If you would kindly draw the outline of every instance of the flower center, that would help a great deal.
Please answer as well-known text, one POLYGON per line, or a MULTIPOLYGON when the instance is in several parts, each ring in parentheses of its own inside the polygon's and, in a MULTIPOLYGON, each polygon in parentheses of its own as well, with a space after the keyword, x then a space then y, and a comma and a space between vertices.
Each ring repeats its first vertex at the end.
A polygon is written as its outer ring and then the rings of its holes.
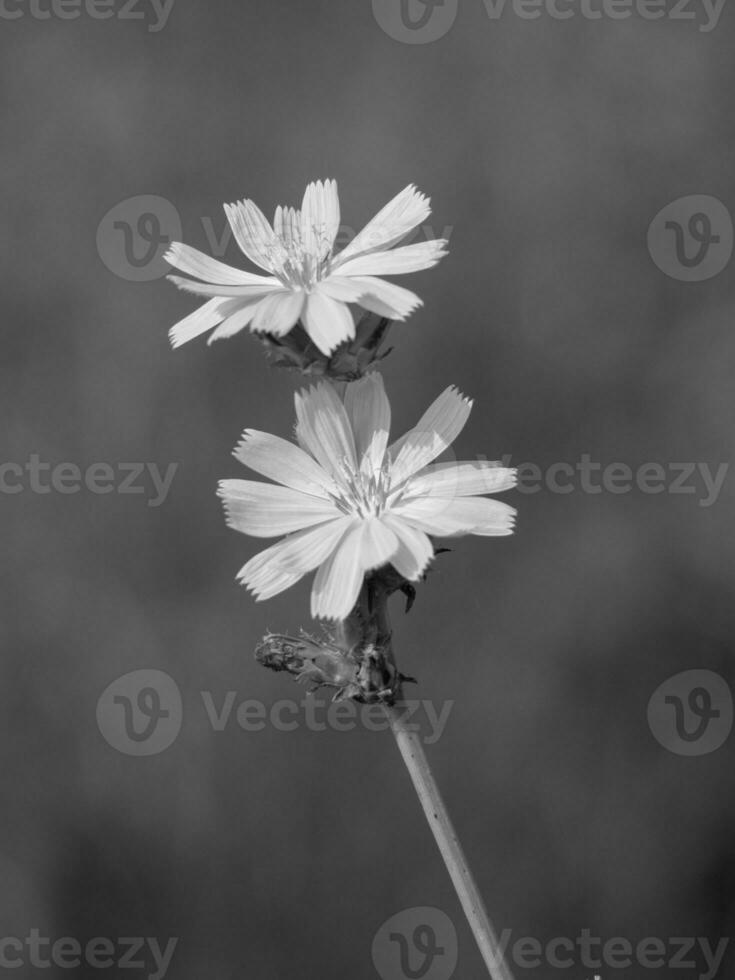
POLYGON ((331 260, 333 243, 324 226, 313 226, 308 242, 304 239, 300 225, 300 216, 297 212, 286 234, 277 236, 279 244, 269 247, 268 254, 274 273, 287 287, 308 292, 328 273, 328 268, 331 260))
POLYGON ((378 516, 386 509, 390 488, 390 462, 387 458, 379 470, 355 469, 345 458, 342 462, 340 480, 332 497, 336 505, 343 513, 361 518, 365 518, 378 516))

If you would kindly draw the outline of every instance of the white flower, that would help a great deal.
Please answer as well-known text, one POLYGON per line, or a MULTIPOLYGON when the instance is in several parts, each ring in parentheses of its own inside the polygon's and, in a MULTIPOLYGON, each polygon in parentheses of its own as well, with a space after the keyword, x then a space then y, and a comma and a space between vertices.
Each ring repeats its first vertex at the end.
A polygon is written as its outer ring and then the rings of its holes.
POLYGON ((410 185, 389 202, 339 254, 332 254, 340 223, 340 204, 335 180, 308 184, 300 211, 277 206, 273 228, 254 202, 246 200, 224 207, 237 244, 248 259, 270 275, 263 276, 233 268, 185 244, 174 242, 164 257, 170 264, 193 278, 167 277, 182 289, 210 299, 169 331, 174 348, 215 327, 208 341, 229 337, 246 327, 280 337, 288 333, 299 320, 319 350, 328 355, 342 342, 355 336, 355 325, 347 304, 352 303, 392 320, 403 320, 422 302, 415 293, 377 277, 409 273, 434 266, 445 253, 446 240, 434 240, 393 248, 430 215, 429 200, 410 185))
POLYGON ((504 503, 481 496, 515 486, 515 471, 490 462, 431 463, 457 438, 469 415, 472 403, 451 386, 438 397, 412 430, 389 446, 390 407, 380 374, 373 373, 347 386, 343 399, 325 382, 295 395, 297 445, 270 434, 248 429, 233 453, 239 461, 280 485, 235 479, 221 481, 218 492, 223 499, 229 526, 255 537, 288 536, 251 559, 237 576, 260 600, 273 597, 318 567, 311 595, 312 616, 325 619, 346 619, 357 600, 365 573, 390 562, 403 577, 414 582, 421 577, 435 552, 428 536, 505 535, 512 533, 516 510, 504 503))

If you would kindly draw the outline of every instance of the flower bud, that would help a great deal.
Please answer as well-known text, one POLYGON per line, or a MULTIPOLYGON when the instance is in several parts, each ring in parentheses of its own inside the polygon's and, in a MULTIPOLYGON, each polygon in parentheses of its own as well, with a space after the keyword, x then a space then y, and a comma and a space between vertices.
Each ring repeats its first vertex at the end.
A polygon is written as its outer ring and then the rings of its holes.
POLYGON ((386 357, 392 348, 381 351, 392 321, 373 313, 364 312, 355 327, 355 337, 342 343, 329 355, 325 355, 313 342, 300 323, 284 336, 278 337, 266 334, 258 335, 274 366, 298 371, 302 374, 329 378, 335 381, 351 381, 361 378, 372 365, 386 357))
POLYGON ((255 656, 259 663, 275 671, 287 671, 295 677, 298 683, 306 684, 311 694, 322 686, 336 687, 337 691, 334 700, 358 696, 361 691, 357 683, 358 665, 354 658, 338 647, 327 642, 321 642, 302 631, 298 639, 287 635, 268 633, 256 649, 255 656))

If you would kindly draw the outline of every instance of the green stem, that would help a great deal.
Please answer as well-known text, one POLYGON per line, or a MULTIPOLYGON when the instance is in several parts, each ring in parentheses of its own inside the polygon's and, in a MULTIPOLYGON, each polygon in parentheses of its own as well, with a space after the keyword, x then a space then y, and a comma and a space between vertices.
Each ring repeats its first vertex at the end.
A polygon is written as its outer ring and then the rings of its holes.
POLYGON ((427 759, 421 740, 414 726, 407 726, 401 706, 401 676, 396 667, 388 608, 388 599, 396 585, 375 574, 366 581, 360 597, 358 622, 362 632, 362 642, 378 649, 380 662, 394 679, 393 696, 381 700, 399 749, 410 775, 422 807, 492 980, 513 980, 485 906, 427 759))
POLYGON ((393 581, 385 570, 371 575, 365 580, 357 605, 348 619, 339 624, 336 634, 340 647, 355 656, 357 664, 357 686, 362 694, 362 700, 380 701, 387 716, 397 744, 410 775, 415 789, 487 968, 491 980, 513 980, 513 975, 505 960, 497 937, 431 769, 420 738, 413 725, 408 727, 401 707, 403 678, 396 667, 388 608, 388 598, 400 585, 400 580, 393 581))
POLYGON ((432 772, 419 735, 406 725, 404 711, 393 705, 383 705, 396 741, 412 780, 421 804, 457 893, 464 911, 492 980, 513 980, 512 974, 505 961, 496 935, 448 812, 432 772))

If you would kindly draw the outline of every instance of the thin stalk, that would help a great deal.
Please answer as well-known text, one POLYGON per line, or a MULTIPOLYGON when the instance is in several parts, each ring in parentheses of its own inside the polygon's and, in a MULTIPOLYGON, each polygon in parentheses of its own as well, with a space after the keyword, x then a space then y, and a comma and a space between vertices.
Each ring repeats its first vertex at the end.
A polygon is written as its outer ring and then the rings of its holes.
POLYGON ((364 703, 381 703, 462 906, 492 980, 513 980, 488 914, 435 780, 418 734, 406 725, 401 705, 403 682, 407 680, 396 667, 388 609, 388 597, 405 583, 396 573, 384 570, 366 578, 357 604, 348 618, 335 624, 330 644, 321 644, 304 634, 297 638, 269 633, 255 653, 259 661, 274 670, 286 670, 317 685, 325 684, 337 687, 342 696, 353 697, 364 703))
POLYGON ((513 976, 505 960, 495 932, 424 751, 419 735, 405 725, 405 714, 399 706, 385 704, 384 708, 399 749, 410 775, 426 817, 434 836, 492 980, 513 980, 513 976))

